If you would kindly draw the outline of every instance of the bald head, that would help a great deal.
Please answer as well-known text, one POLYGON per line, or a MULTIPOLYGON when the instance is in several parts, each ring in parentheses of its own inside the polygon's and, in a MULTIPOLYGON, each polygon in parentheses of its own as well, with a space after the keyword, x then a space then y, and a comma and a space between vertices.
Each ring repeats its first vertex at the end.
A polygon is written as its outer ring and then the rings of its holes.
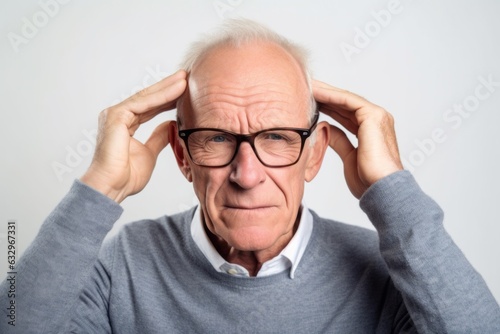
POLYGON ((245 131, 254 132, 258 130, 259 124, 264 127, 293 126, 302 127, 307 125, 311 103, 311 95, 306 77, 297 61, 282 47, 273 43, 257 41, 238 46, 220 46, 211 50, 193 66, 189 77, 188 88, 179 105, 179 118, 184 128, 203 127, 221 127, 238 132, 245 131), (235 127, 231 129, 226 127, 250 115, 256 124, 252 128, 245 129, 245 124, 240 124, 240 128, 235 127), (277 113, 282 113, 287 119, 296 121, 288 124, 281 124, 275 117, 277 113))
POLYGON ((210 79, 217 84, 221 90, 248 90, 248 94, 255 93, 256 85, 267 86, 269 95, 274 95, 273 86, 289 86, 300 99, 296 109, 303 110, 305 104, 310 122, 313 118, 316 110, 316 104, 313 98, 309 71, 307 65, 307 53, 305 49, 287 40, 266 27, 252 21, 239 19, 240 20, 228 20, 215 34, 208 36, 192 44, 183 62, 183 68, 190 73, 190 78, 188 88, 178 103, 178 121, 183 128, 187 120, 184 115, 192 109, 192 103, 206 93, 207 83, 210 79), (203 86, 205 91, 199 90, 203 86))

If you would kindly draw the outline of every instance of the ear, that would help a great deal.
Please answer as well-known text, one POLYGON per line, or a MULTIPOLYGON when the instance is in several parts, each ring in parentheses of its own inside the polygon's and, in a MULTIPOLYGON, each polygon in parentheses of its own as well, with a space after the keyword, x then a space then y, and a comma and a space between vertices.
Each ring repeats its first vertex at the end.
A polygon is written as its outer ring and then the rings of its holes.
POLYGON ((316 136, 315 140, 314 145, 309 147, 309 154, 306 167, 305 174, 305 180, 309 182, 314 179, 318 172, 322 164, 323 159, 330 140, 329 124, 326 122, 320 122, 316 128, 316 136))
POLYGON ((177 122, 171 121, 169 124, 168 133, 169 139, 169 143, 170 143, 178 165, 180 170, 185 177, 189 182, 192 182, 192 174, 191 167, 189 163, 186 150, 178 135, 178 131, 177 122))

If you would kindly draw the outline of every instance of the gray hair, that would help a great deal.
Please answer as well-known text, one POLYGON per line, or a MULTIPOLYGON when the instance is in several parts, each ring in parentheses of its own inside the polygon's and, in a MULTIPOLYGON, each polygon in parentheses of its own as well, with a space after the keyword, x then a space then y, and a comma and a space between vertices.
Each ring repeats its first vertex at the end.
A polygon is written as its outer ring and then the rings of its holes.
POLYGON ((246 19, 227 19, 215 32, 204 36, 197 41, 191 44, 186 53, 180 67, 189 72, 208 52, 219 47, 226 46, 231 46, 238 47, 253 42, 266 42, 278 45, 291 55, 297 62, 306 79, 311 98, 310 109, 310 122, 312 122, 316 113, 316 102, 313 97, 311 79, 312 75, 308 63, 308 51, 303 47, 286 39, 282 36, 268 28, 254 21, 246 19))

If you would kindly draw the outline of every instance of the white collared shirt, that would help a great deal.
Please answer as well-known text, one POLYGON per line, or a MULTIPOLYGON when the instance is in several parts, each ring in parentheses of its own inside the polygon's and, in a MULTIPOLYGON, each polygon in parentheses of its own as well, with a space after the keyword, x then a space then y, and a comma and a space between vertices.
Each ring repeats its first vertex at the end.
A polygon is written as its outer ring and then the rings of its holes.
MULTIPOLYGON (((313 227, 313 219, 312 215, 305 205, 302 205, 302 212, 299 225, 294 235, 286 247, 275 257, 265 262, 259 271, 256 276, 261 277, 272 275, 282 272, 290 268, 290 278, 294 279, 294 274, 311 236, 313 227)), ((199 204, 191 222, 191 234, 196 244, 201 251, 212 265, 216 271, 226 273, 235 276, 250 277, 249 272, 243 266, 227 262, 216 250, 205 231, 201 218, 201 210, 199 204)))

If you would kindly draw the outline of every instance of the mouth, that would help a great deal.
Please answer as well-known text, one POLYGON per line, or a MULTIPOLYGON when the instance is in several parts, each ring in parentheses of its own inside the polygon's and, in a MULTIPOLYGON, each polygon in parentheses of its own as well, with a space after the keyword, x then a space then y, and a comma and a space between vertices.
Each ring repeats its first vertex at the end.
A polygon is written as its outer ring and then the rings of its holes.
POLYGON ((228 209, 235 210, 262 210, 271 208, 274 206, 266 205, 257 205, 247 206, 231 205, 228 205, 224 206, 228 209))

